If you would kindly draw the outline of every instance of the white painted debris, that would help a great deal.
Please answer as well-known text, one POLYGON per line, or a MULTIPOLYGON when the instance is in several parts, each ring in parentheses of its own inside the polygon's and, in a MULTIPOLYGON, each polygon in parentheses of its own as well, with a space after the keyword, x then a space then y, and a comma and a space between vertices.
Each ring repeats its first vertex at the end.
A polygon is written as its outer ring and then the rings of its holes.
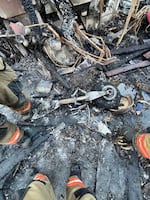
POLYGON ((90 118, 90 120, 89 125, 92 130, 99 133, 103 136, 106 136, 112 134, 111 130, 108 128, 106 124, 101 121, 99 117, 94 117, 90 118))
POLYGON ((117 88, 119 89, 117 90, 119 90, 121 95, 124 96, 131 95, 132 99, 136 99, 135 98, 137 92, 133 87, 125 85, 124 83, 120 83, 117 88))
POLYGON ((49 93, 51 91, 52 87, 52 83, 48 81, 44 80, 41 80, 38 84, 36 88, 36 91, 40 93, 49 93))
POLYGON ((99 132, 104 136, 109 135, 107 134, 111 134, 111 132, 109 128, 101 121, 100 120, 97 124, 97 126, 98 132, 99 132))
POLYGON ((150 102, 150 95, 147 93, 143 91, 141 93, 144 100, 145 101, 146 101, 150 102))

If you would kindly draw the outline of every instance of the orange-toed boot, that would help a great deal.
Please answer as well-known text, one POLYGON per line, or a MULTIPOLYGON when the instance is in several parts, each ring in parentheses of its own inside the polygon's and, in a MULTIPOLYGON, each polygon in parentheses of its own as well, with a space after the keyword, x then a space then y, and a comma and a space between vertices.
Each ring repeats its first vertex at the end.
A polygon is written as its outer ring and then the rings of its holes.
POLYGON ((28 114, 31 108, 31 104, 30 102, 22 92, 22 85, 19 80, 18 81, 17 79, 13 81, 8 84, 8 86, 11 91, 16 97, 17 101, 13 101, 16 103, 7 104, 9 107, 23 115, 27 114, 27 112, 28 114))
POLYGON ((20 130, 18 126, 6 120, 8 119, 4 116, 5 115, 0 114, 0 144, 7 145, 13 145, 18 143, 19 144, 21 145, 19 146, 25 147, 29 146, 31 143, 31 139, 28 133, 21 130, 20 130))
MULTIPOLYGON (((141 133, 143 134, 137 133, 137 130, 130 127, 124 127, 122 130, 122 132, 126 140, 131 143, 132 141, 133 146, 135 151, 145 158, 150 159, 150 133, 141 133)), ((149 131, 148 129, 147 131, 149 131)))
POLYGON ((137 151, 145 158, 150 159, 150 133, 145 133, 141 134, 137 134, 134 140, 134 145, 137 151))
POLYGON ((56 200, 56 198, 51 184, 50 181, 47 176, 41 173, 38 173, 33 179, 33 180, 29 185, 22 199, 25 200, 56 200))
POLYGON ((67 200, 96 200, 96 198, 91 191, 87 188, 86 188, 84 184, 80 178, 81 176, 80 167, 78 165, 74 165, 73 167, 72 165, 70 176, 66 185, 67 200))

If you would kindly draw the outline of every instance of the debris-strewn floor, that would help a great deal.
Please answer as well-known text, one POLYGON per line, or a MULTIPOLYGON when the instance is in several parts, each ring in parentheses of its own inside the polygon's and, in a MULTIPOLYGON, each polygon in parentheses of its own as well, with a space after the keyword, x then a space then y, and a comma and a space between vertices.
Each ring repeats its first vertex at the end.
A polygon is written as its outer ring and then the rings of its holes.
POLYGON ((136 133, 150 132, 150 39, 149 0, 143 1, 109 0, 105 1, 95 0, 80 1, 72 0, 70 5, 70 0, 42 1, 32 1, 24 0, 20 6, 25 9, 18 15, 14 6, 14 16, 10 15, 8 8, 5 16, 1 11, 0 16, 0 55, 16 72, 23 85, 25 94, 31 99, 32 105, 31 119, 26 119, 15 112, 4 106, 0 105, 0 113, 7 115, 8 120, 12 121, 31 135, 32 145, 28 148, 24 148, 18 145, 10 146, 1 146, 0 161, 0 200, 18 200, 18 190, 25 189, 37 171, 45 173, 50 178, 58 200, 65 200, 65 185, 70 173, 70 166, 77 161, 81 166, 83 182, 95 193, 98 200, 150 200, 150 169, 149 160, 143 158, 134 150, 132 142, 126 139, 127 130, 134 129, 136 133), (106 102, 101 103, 101 109, 93 102, 85 101, 77 102, 74 93, 81 95, 92 90, 93 86, 106 82, 114 84, 120 93, 117 97, 129 95, 132 100, 130 109, 126 112, 119 115, 109 109, 104 109, 106 102), (75 103, 61 106, 56 104, 52 101, 71 97, 75 103), (142 65, 138 69, 139 63, 142 65))
POLYGON ((145 131, 149 126, 149 115, 150 111, 149 107, 146 103, 150 97, 147 93, 143 93, 142 91, 135 87, 135 80, 142 79, 146 79, 146 83, 149 83, 149 72, 150 68, 148 67, 143 70, 139 70, 114 77, 109 80, 116 85, 122 84, 118 87, 121 93, 129 92, 133 97, 135 104, 130 111, 121 115, 115 115, 109 111, 95 108, 92 104, 87 104, 63 106, 54 111, 51 105, 51 100, 54 99, 69 97, 78 87, 87 91, 89 91, 94 83, 100 80, 106 81, 105 75, 94 67, 71 75, 65 75, 64 78, 68 81, 71 86, 68 91, 52 79, 50 74, 44 72, 45 69, 38 64, 31 54, 28 57, 21 59, 20 63, 16 63, 13 68, 18 70, 19 78, 25 86, 26 93, 30 96, 33 103, 33 113, 31 122, 24 122, 18 114, 1 105, 0 112, 7 114, 8 119, 14 122, 18 122, 18 125, 24 129, 28 127, 33 139, 33 146, 28 149, 23 149, 19 147, 1 147, 1 154, 0 163, 1 169, 0 176, 1 180, 0 185, 7 199, 15 200, 17 190, 25 188, 32 178, 35 172, 35 169, 48 175, 51 180, 58 199, 63 199, 65 196, 65 184, 69 174, 71 163, 78 161, 81 165, 83 179, 87 185, 96 193, 97 199, 103 200, 108 199, 123 200, 127 199, 131 200, 135 200, 149 199, 149 166, 148 161, 139 157, 133 150, 131 145, 118 142, 117 135, 121 135, 122 127, 136 127, 137 131, 145 131), (101 129, 102 121, 109 128, 108 135, 101 129), (137 110, 137 103, 140 99, 146 102, 141 104, 143 109, 137 110), (45 90, 49 90, 49 93, 37 93, 37 86, 45 90), (128 88, 124 88, 124 84, 128 85, 128 88), (45 85, 41 86, 42 79, 45 85))

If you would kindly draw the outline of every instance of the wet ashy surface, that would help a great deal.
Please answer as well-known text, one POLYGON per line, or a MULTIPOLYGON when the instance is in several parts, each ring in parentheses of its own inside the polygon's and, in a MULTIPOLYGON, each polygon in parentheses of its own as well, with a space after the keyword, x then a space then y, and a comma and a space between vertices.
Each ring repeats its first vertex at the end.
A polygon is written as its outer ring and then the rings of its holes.
MULTIPOLYGON (((123 135, 122 130, 125 127, 130 127, 135 129, 139 132, 144 132, 149 126, 149 106, 148 102, 144 101, 140 90, 134 84, 134 78, 141 79, 148 76, 150 68, 148 67, 142 70, 143 73, 139 70, 107 79, 104 74, 95 68, 86 69, 81 72, 63 76, 70 84, 70 90, 66 90, 56 81, 54 81, 51 75, 44 71, 31 54, 22 60, 11 67, 15 69, 24 69, 21 71, 17 71, 20 80, 23 84, 25 93, 30 97, 33 106, 31 120, 24 122, 20 115, 3 106, 0 107, 0 111, 6 114, 9 120, 18 124, 23 129, 28 129, 32 136, 33 142, 33 146, 26 149, 23 149, 17 145, 12 147, 6 146, 1 148, 1 160, 0 164, 1 168, 0 177, 1 177, 0 186, 7 199, 15 200, 18 189, 24 189, 32 179, 36 171, 42 172, 48 175, 53 185, 57 198, 61 199, 65 198, 65 185, 69 176, 71 164, 75 162, 80 163, 81 167, 83 180, 91 189, 96 195, 98 199, 109 199, 122 200, 126 199, 135 200, 149 199, 149 161, 142 158, 133 150, 132 144, 123 140, 122 144, 118 142, 118 136, 123 135), (134 100, 134 106, 127 112, 120 115, 116 115, 111 111, 101 108, 97 108, 91 103, 83 102, 79 105, 72 104, 63 106, 54 111, 51 106, 52 99, 68 98, 78 88, 89 91, 96 82, 107 80, 116 85, 122 94, 131 94, 134 100), (37 87, 39 85, 44 93, 37 93, 37 87), (137 106, 138 101, 143 99, 143 103, 137 106), (118 86, 122 84, 122 88, 118 86)), ((149 77, 146 82, 149 83, 149 77)))

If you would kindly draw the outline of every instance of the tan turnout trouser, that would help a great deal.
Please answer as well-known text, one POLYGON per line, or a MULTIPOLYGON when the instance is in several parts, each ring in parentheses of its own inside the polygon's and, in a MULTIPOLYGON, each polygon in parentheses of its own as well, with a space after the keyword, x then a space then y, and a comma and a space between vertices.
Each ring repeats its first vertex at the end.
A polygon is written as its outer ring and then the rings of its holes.
MULTIPOLYGON (((30 108, 30 103, 27 99, 22 92, 21 83, 17 80, 17 76, 13 70, 6 64, 4 63, 2 58, 0 56, 0 104, 5 105, 9 107, 22 114, 26 113, 30 108)), ((12 123, 7 121, 3 124, 2 122, 1 124, 1 116, 0 119, 0 144, 15 144, 22 138, 23 134, 23 132, 19 130, 19 129, 16 125, 12 123)))
POLYGON ((35 181, 31 182, 31 183, 28 187, 28 189, 23 199, 24 200, 56 200, 54 192, 51 184, 49 180, 47 179, 45 180, 44 181, 44 182, 39 181, 35 181))
MULTIPOLYGON (((56 198, 51 184, 49 180, 47 179, 44 183, 40 181, 33 181, 28 187, 28 189, 23 199, 24 200, 56 200, 56 198)), ((67 200, 96 200, 96 198, 91 194, 84 194, 81 198, 77 197, 77 199, 74 193, 78 190, 82 188, 82 186, 74 186, 76 185, 69 187, 67 185, 66 193, 67 191, 67 200)))
MULTIPOLYGON (((17 77, 14 71, 7 65, 6 66, 5 70, 1 71, 0 72, 0 104, 1 104, 5 105, 10 106, 16 103, 18 100, 17 96, 14 94, 8 86, 8 84, 17 79, 17 77)), ((13 144, 20 140, 22 136, 21 132, 19 132, 18 127, 14 124, 7 121, 2 125, 0 127, 0 133, 1 135, 3 132, 2 130, 6 128, 7 130, 7 134, 4 134, 2 138, 0 134, 0 143, 1 144, 13 144)), ((0 69, 2 69, 4 68, 2 60, 1 59, 0 65, 0 69)))
MULTIPOLYGON (((27 98, 23 93, 22 90, 22 86, 15 73, 7 64, 5 69, 4 64, 1 62, 0 63, 0 104, 6 105, 7 106, 13 109, 22 114, 30 110, 31 105, 29 100, 27 98)), ((1 61, 1 58, 0 60, 1 61)))
POLYGON ((14 71, 7 65, 6 64, 6 69, 4 71, 0 71, 0 104, 1 104, 5 105, 10 106, 16 103, 18 100, 17 96, 14 94, 8 86, 8 84, 17 79, 17 77, 14 71))

